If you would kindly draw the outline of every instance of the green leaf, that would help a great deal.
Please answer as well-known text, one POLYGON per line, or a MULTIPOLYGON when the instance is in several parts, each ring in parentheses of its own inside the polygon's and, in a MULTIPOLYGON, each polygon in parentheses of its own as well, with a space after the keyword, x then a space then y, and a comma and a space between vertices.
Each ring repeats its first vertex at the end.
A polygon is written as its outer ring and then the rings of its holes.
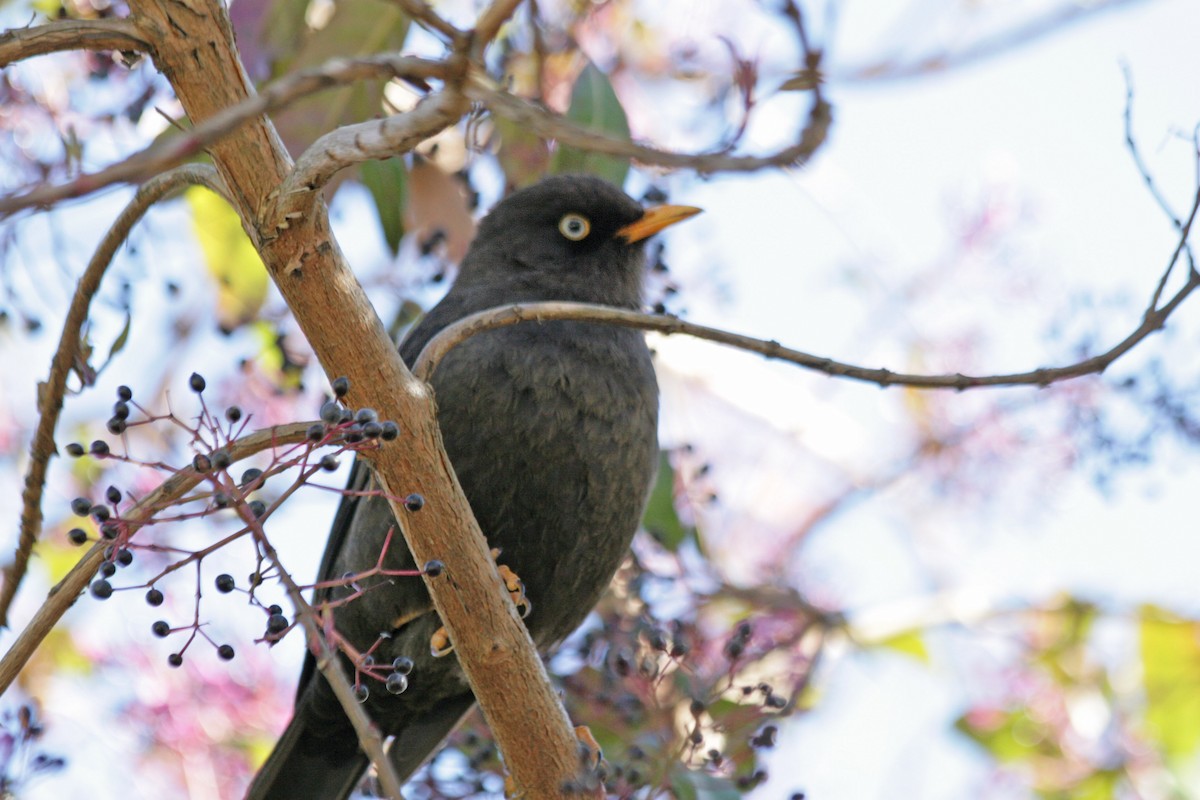
POLYGON ((399 244, 404 232, 403 214, 406 200, 407 172, 404 161, 400 156, 387 159, 367 161, 361 165, 361 175, 363 183, 372 195, 386 242, 393 255, 398 252, 399 244))
POLYGON ((673 552, 693 533, 681 523, 675 508, 674 501, 675 474, 666 452, 660 452, 658 470, 655 484, 651 492, 643 520, 644 527, 659 543, 673 552))
MULTIPOLYGON (((607 76, 589 61, 575 83, 566 117, 581 126, 625 140, 630 137, 627 118, 607 76)), ((551 164, 551 171, 555 173, 574 172, 590 173, 606 179, 618 186, 622 186, 630 167, 628 159, 585 151, 571 146, 559 145, 551 164)))
POLYGON ((1185 620, 1153 606, 1146 606, 1141 610, 1140 631, 1140 651, 1146 701, 1145 722, 1150 736, 1171 760, 1184 760, 1192 757, 1200 743, 1200 624, 1192 620, 1185 620))

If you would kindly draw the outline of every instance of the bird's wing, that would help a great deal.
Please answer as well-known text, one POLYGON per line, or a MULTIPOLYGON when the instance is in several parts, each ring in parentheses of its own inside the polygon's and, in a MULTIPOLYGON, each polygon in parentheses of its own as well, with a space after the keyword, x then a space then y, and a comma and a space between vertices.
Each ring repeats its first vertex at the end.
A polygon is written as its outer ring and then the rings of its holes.
POLYGON ((401 782, 406 782, 431 753, 435 752, 475 705, 474 695, 466 694, 440 703, 434 710, 411 720, 392 740, 388 754, 401 782))
MULTIPOLYGON (((356 459, 353 463, 345 492, 342 496, 333 520, 318 574, 318 582, 334 579, 332 573, 343 544, 351 529, 357 506, 362 499, 357 493, 369 489, 372 481, 372 471, 370 465, 362 460, 356 459)), ((317 670, 315 660, 311 652, 306 652, 297 689, 297 702, 317 670)), ((328 590, 316 590, 314 594, 313 603, 320 603, 328 594, 328 590)))

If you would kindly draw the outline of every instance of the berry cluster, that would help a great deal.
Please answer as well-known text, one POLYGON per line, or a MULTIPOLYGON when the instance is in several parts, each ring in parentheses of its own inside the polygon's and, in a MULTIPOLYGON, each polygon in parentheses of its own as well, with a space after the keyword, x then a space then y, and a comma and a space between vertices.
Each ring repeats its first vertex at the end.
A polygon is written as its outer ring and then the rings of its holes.
MULTIPOLYGON (((242 587, 231 573, 218 574, 212 584, 219 594, 244 593, 250 605, 264 613, 264 632, 259 641, 276 643, 295 626, 279 605, 259 599, 265 581, 275 577, 300 590, 326 586, 296 586, 277 563, 264 526, 280 504, 318 473, 337 470, 341 454, 377 447, 400 436, 400 427, 367 408, 353 410, 341 405, 351 386, 345 377, 333 381, 333 398, 320 408, 321 421, 311 424, 294 444, 269 442, 269 463, 244 469, 236 480, 232 471, 237 461, 249 454, 243 442, 251 416, 234 404, 219 414, 210 411, 203 395, 208 385, 203 376, 193 372, 187 383, 200 400, 201 412, 190 422, 169 413, 155 416, 133 400, 133 393, 126 385, 119 388, 107 430, 123 439, 122 453, 100 439, 87 446, 72 442, 63 449, 74 458, 86 455, 178 475, 179 470, 130 457, 125 435, 134 427, 166 421, 190 434, 193 453, 189 467, 201 481, 195 492, 175 499, 161 499, 155 494, 138 499, 115 486, 108 487, 101 503, 80 496, 70 504, 75 515, 89 519, 98 536, 91 535, 85 526, 70 528, 66 537, 74 544, 103 543, 103 557, 89 594, 102 601, 121 590, 145 590, 145 601, 152 607, 162 607, 169 597, 164 589, 169 578, 185 567, 193 567, 196 579, 191 621, 178 626, 159 618, 150 628, 156 638, 185 637, 167 658, 169 665, 180 666, 188 649, 197 638, 209 642, 220 659, 231 660, 236 654, 233 645, 212 640, 201 615, 202 579, 201 565, 206 557, 242 538, 253 542, 258 561, 242 587), (234 512, 242 527, 197 551, 132 537, 140 529, 151 524, 207 517, 221 513, 234 512), (133 563, 135 551, 152 551, 161 567, 145 581, 115 588, 112 581, 118 570, 133 563), (274 485, 274 498, 263 495, 269 481, 274 485), (277 486, 288 472, 290 485, 277 486), (198 503, 200 510, 177 510, 198 503)), ((374 664, 370 651, 360 655, 333 630, 332 640, 356 665, 356 690, 365 694, 364 675, 380 680, 391 694, 406 690, 412 663, 401 658, 387 667, 374 664)), ((356 582, 375 575, 399 576, 438 575, 444 567, 433 560, 422 570, 385 570, 382 565, 391 536, 373 568, 329 583, 356 589, 336 602, 341 605, 357 597, 356 582)), ((410 494, 401 501, 411 513, 422 510, 425 500, 420 495, 410 494)))

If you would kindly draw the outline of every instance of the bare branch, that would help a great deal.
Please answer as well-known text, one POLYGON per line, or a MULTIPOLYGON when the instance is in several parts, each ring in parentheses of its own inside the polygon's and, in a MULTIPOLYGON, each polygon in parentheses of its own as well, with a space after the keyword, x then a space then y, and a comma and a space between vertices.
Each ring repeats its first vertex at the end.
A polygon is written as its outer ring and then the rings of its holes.
POLYGON ((434 11, 432 7, 424 0, 395 0, 401 8, 416 23, 429 30, 440 33, 452 43, 456 44, 463 39, 465 33, 454 26, 434 11))
POLYGON ((97 20, 68 19, 28 28, 12 29, 0 33, 0 67, 5 67, 18 61, 46 54, 71 50, 148 52, 151 48, 134 20, 127 18, 109 18, 97 20))
MULTIPOLYGON (((427 344, 414 366, 414 374, 426 382, 449 351, 470 337, 485 331, 518 323, 557 320, 600 322, 655 331, 669 335, 681 333, 758 353, 768 358, 784 360, 828 375, 873 383, 881 386, 902 385, 920 388, 965 390, 970 388, 1030 385, 1042 387, 1059 381, 1103 372, 1114 362, 1164 325, 1168 317, 1200 283, 1200 274, 1193 271, 1184 286, 1162 308, 1148 308, 1140 325, 1123 340, 1106 352, 1070 365, 1002 375, 976 376, 961 374, 926 375, 899 373, 886 369, 860 367, 784 347, 775 341, 763 340, 684 321, 672 316, 654 315, 588 304, 553 302, 505 306, 473 314, 447 327, 427 344)), ((1199 192, 1171 261, 1174 265, 1183 248, 1200 202, 1199 192)))
POLYGON ((497 88, 492 80, 479 70, 473 72, 464 89, 468 97, 485 105, 492 113, 522 125, 542 137, 596 153, 627 157, 647 165, 679 169, 692 169, 704 174, 719 172, 750 172, 772 167, 796 166, 808 160, 824 141, 831 119, 831 107, 820 97, 816 96, 806 125, 797 142, 773 154, 763 156, 733 155, 719 152, 690 154, 662 150, 585 129, 543 108, 497 88))
POLYGON ((341 169, 367 160, 387 158, 413 149, 416 145, 457 121, 467 109, 467 105, 456 92, 440 92, 424 98, 411 111, 377 120, 344 126, 322 136, 299 157, 293 169, 280 186, 276 208, 264 216, 263 223, 274 230, 287 229, 289 220, 303 216, 320 195, 320 190, 341 169))
POLYGON ((481 13, 474 28, 473 55, 479 56, 490 42, 494 39, 500 28, 512 17, 522 0, 494 0, 491 4, 481 13))
POLYGON ((1134 138, 1133 129, 1133 110, 1134 92, 1132 74, 1128 63, 1122 63, 1122 71, 1126 84, 1126 104, 1124 112, 1124 129, 1126 145, 1137 169, 1151 195, 1172 223, 1176 230, 1182 230, 1183 222, 1172 208, 1169 202, 1161 193, 1142 156, 1134 138))
POLYGON ((215 169, 206 165, 188 165, 154 178, 141 187, 104 236, 80 279, 69 307, 47 381, 38 387, 39 422, 33 438, 30 461, 24 487, 20 537, 12 563, 5 567, 3 583, 0 587, 0 625, 7 625, 7 614, 27 568, 29 558, 41 528, 42 517, 41 504, 49 458, 57 452, 53 434, 62 408, 67 378, 78 356, 82 326, 86 321, 91 301, 118 248, 124 243, 131 229, 154 203, 187 186, 201 184, 223 195, 226 191, 215 169))
POLYGON ((0 198, 0 218, 30 206, 46 206, 65 199, 85 195, 115 183, 136 183, 190 158, 254 118, 286 106, 302 97, 330 88, 360 80, 398 78, 423 81, 427 78, 443 78, 447 70, 444 62, 386 54, 358 59, 334 59, 318 67, 280 79, 259 93, 225 109, 199 124, 182 136, 164 140, 96 173, 85 174, 63 184, 40 186, 23 194, 0 198))
POLYGON ((1068 26, 1091 18, 1102 12, 1115 10, 1145 0, 1098 0, 1090 3, 1065 2, 1037 18, 1004 30, 983 39, 961 52, 939 52, 902 63, 883 61, 842 70, 835 76, 842 80, 874 81, 907 79, 942 72, 999 56, 1015 48, 1025 46, 1041 38, 1059 33, 1068 26))
POLYGON ((297 617, 304 629, 309 647, 315 658, 316 667, 325 678, 355 731, 360 746, 375 768, 382 788, 386 795, 397 800, 403 800, 401 793, 402 783, 391 760, 387 757, 379 730, 371 721, 365 709, 355 696, 354 690, 336 650, 332 647, 326 637, 317 611, 305 600, 302 590, 282 564, 275 549, 266 536, 260 521, 243 501, 236 505, 239 514, 250 529, 273 565, 297 613, 297 617))

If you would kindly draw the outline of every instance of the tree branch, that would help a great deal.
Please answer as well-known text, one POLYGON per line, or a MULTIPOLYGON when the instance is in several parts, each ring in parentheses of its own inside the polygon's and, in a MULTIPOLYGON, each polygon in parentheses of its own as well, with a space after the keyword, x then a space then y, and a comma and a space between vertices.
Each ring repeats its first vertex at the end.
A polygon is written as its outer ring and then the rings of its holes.
MULTIPOLYGON (((39 645, 85 589, 101 564, 108 542, 100 541, 95 544, 58 584, 50 590, 46 599, 0 661, 0 695, 7 689, 39 645)), ((141 500, 123 518, 133 529, 147 523, 156 510, 176 502, 206 478, 189 467, 177 472, 141 500)), ((275 446, 304 441, 310 423, 295 424, 262 430, 231 443, 228 449, 231 460, 235 462, 275 446)))
POLYGON ((98 172, 81 175, 63 184, 39 186, 23 194, 0 198, 0 218, 32 206, 47 206, 65 199, 86 195, 112 184, 139 182, 196 155, 257 117, 284 107, 301 98, 320 91, 361 80, 398 78, 419 81, 444 77, 447 69, 442 61, 386 54, 356 59, 334 59, 320 66, 282 78, 263 90, 217 111, 182 135, 162 140, 98 172))
MULTIPOLYGON (((438 579, 424 578, 437 610, 454 644, 459 661, 503 753, 517 791, 530 800, 561 798, 561 786, 578 772, 576 740, 527 631, 514 608, 443 449, 432 395, 407 369, 331 235, 326 209, 319 198, 299 217, 286 216, 283 229, 262 226, 262 209, 271 209, 292 164, 270 122, 258 116, 211 146, 210 152, 234 199, 234 205, 272 278, 329 377, 346 376, 352 383, 347 402, 376 409, 381 417, 399 422, 404 432, 404 446, 384 447, 370 457, 396 517, 405 521, 402 531, 417 564, 441 559, 446 569, 438 579), (394 500, 415 491, 427 500, 420 514, 409 513, 394 500)), ((213 0, 196 0, 185 5, 167 0, 130 0, 131 9, 159 32, 163 41, 155 43, 156 64, 170 80, 190 119, 200 123, 245 100, 251 91, 223 4, 213 0)))
POLYGON ((79 280, 65 319, 58 346, 51 362, 49 378, 38 387, 39 421, 32 441, 30 462, 23 491, 20 538, 12 562, 4 568, 3 582, 0 586, 0 625, 7 626, 9 609, 26 571, 29 558, 41 529, 42 515, 41 504, 49 458, 57 452, 54 433, 62 408, 67 378, 78 357, 82 326, 86 321, 91 301, 118 248, 124 243, 131 229, 153 204, 190 185, 203 185, 220 194, 226 193, 216 170, 206 165, 192 165, 179 168, 152 179, 140 188, 106 233, 79 280))
POLYGON ((302 153, 279 189, 277 207, 265 216, 263 223, 266 228, 285 229, 289 221, 306 215, 320 196, 320 191, 337 172, 349 166, 369 160, 387 158, 413 149, 416 145, 454 123, 467 111, 468 105, 458 93, 446 90, 424 98, 411 111, 377 120, 344 126, 322 136, 302 153))
POLYGON ((472 54, 473 58, 480 59, 486 46, 495 38, 501 27, 512 17, 522 0, 494 0, 482 13, 477 20, 473 33, 472 54))
POLYGON ((108 18, 96 20, 74 19, 60 20, 48 24, 0 32, 0 67, 5 67, 18 61, 51 53, 72 50, 139 52, 148 52, 150 45, 134 21, 127 18, 108 18))
POLYGON ((416 23, 429 30, 442 34, 452 45, 460 42, 465 34, 442 17, 424 0, 395 0, 401 9, 416 23))
MULTIPOLYGON (((960 373, 936 375, 898 373, 887 369, 861 367, 785 347, 775 341, 758 339, 684 321, 672 316, 654 315, 590 304, 551 302, 510 305, 473 314, 445 328, 426 345, 414 365, 414 375, 427 382, 446 353, 467 339, 482 332, 518 323, 563 320, 598 322, 655 331, 668 335, 681 333, 757 353, 769 358, 783 360, 827 375, 872 383, 882 386, 903 385, 918 388, 963 390, 972 388, 1029 385, 1043 387, 1055 382, 1102 372, 1146 338, 1164 326, 1168 317, 1200 283, 1200 273, 1191 270, 1187 281, 1167 303, 1160 307, 1148 307, 1139 326, 1106 352, 1069 365, 1008 374, 973 376, 960 373)), ((1166 271, 1178 260, 1185 245, 1200 202, 1199 191, 1166 271)))
MULTIPOLYGON (((876 81, 906 79, 941 73, 1002 55, 1016 48, 1025 46, 1040 39, 1060 32, 1071 25, 1085 21, 1101 13, 1115 10, 1145 0, 1099 0, 1088 3, 1064 2, 1034 19, 1010 27, 981 39, 973 45, 959 52, 938 52, 903 63, 883 61, 842 70, 835 77, 841 80, 876 81)), ((899 35, 898 41, 908 40, 906 35, 899 35)))
POLYGON ((688 154, 662 150, 585 129, 541 107, 498 88, 492 79, 480 70, 473 70, 463 90, 469 98, 483 104, 493 113, 527 128, 538 136, 592 152, 631 158, 645 165, 681 169, 693 169, 703 174, 719 172, 748 172, 774 167, 789 167, 803 164, 823 143, 832 120, 831 106, 816 94, 806 125, 795 143, 772 154, 763 156, 735 155, 719 152, 688 154))

